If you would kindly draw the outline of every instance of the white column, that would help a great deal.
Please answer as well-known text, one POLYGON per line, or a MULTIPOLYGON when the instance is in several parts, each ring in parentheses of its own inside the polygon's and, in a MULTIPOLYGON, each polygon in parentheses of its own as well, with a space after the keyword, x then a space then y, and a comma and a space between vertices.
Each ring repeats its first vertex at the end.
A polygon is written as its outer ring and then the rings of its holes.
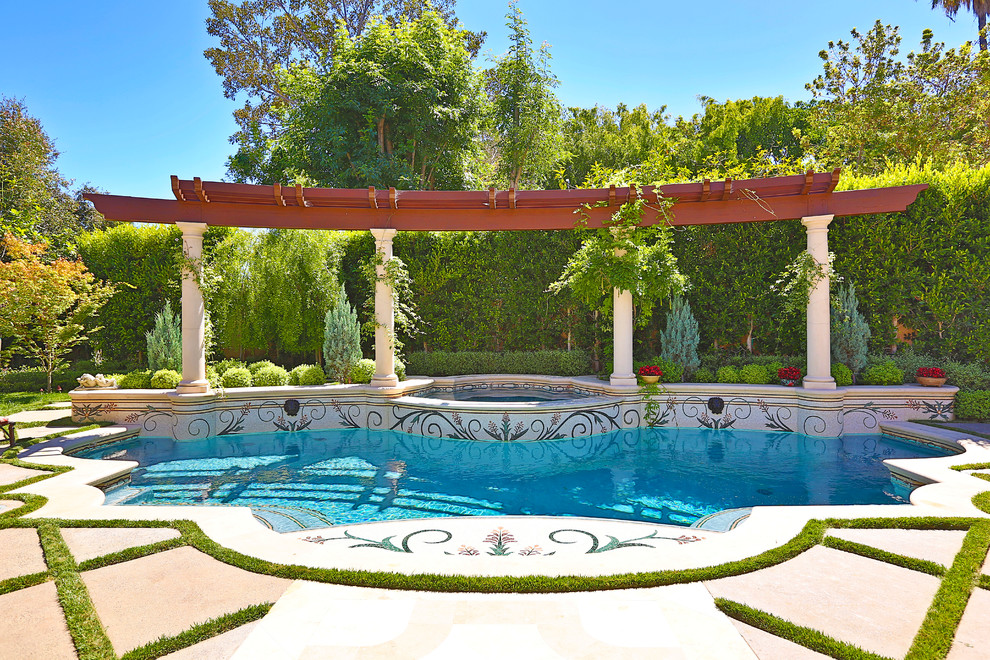
MULTIPOLYGON (((180 394, 206 393, 211 389, 206 377, 205 340, 206 317, 204 301, 197 280, 197 275, 190 271, 188 262, 182 268, 181 297, 182 364, 182 380, 175 389, 180 394)), ((206 224, 198 223, 176 222, 182 233, 182 245, 184 257, 201 268, 203 234, 207 228, 206 224)))
MULTIPOLYGON (((375 349, 376 371, 371 381, 371 386, 382 387, 396 387, 399 381, 394 371, 394 312, 393 289, 385 279, 385 265, 379 265, 376 270, 377 276, 375 290, 375 349)), ((384 264, 393 257, 392 242, 396 229, 370 229, 376 241, 376 250, 384 264)))
POLYGON ((633 370, 633 300, 631 292, 614 288, 613 293, 613 372, 610 377, 610 384, 614 386, 637 386, 637 380, 633 370))
MULTIPOLYGON (((633 300, 631 292, 613 288, 613 372, 610 376, 610 384, 614 386, 637 386, 637 381, 633 369, 633 300)), ((625 250, 616 248, 615 253, 617 257, 624 256, 625 250)), ((612 233, 616 235, 619 230, 613 228, 612 233)))
MULTIPOLYGON (((807 389, 830 390, 837 388, 835 382, 831 375, 830 334, 830 280, 827 274, 819 280, 810 292, 807 310, 807 374, 803 380, 803 387, 807 389)), ((828 227, 834 215, 802 217, 802 223, 807 229, 807 250, 818 263, 824 265, 828 265, 828 227)))

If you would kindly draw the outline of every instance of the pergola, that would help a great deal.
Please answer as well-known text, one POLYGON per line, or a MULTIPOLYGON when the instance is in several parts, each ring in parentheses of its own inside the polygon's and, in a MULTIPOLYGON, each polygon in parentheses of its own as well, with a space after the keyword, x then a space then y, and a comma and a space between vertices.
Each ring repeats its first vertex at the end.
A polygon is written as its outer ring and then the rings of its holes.
MULTIPOLYGON (((345 230, 371 230, 384 262, 392 257, 392 242, 396 231, 440 231, 563 230, 575 228, 578 210, 587 205, 587 227, 603 227, 619 206, 639 194, 656 202, 659 195, 674 202, 665 216, 644 217, 642 225, 664 222, 679 226, 800 219, 806 228, 808 252, 822 265, 828 260, 827 227, 834 217, 904 211, 928 185, 917 185, 836 192, 840 170, 830 172, 757 179, 709 181, 653 187, 534 191, 499 190, 475 191, 424 191, 312 188, 297 186, 239 184, 170 178, 174 200, 85 193, 107 220, 176 224, 181 228, 188 269, 202 257, 202 236, 208 226, 345 230)), ((205 369, 205 307, 195 276, 186 272, 182 285, 183 377, 176 391, 183 395, 209 392, 205 369)), ((807 389, 835 389, 831 375, 829 285, 827 277, 815 284, 808 301, 807 328, 808 373, 802 384, 807 389)), ((380 265, 375 295, 376 336, 375 347, 376 371, 371 384, 378 387, 397 388, 392 340, 394 316, 392 292, 380 265)), ((613 290, 614 371, 609 382, 615 387, 636 387, 633 369, 633 301, 630 291, 613 290)))

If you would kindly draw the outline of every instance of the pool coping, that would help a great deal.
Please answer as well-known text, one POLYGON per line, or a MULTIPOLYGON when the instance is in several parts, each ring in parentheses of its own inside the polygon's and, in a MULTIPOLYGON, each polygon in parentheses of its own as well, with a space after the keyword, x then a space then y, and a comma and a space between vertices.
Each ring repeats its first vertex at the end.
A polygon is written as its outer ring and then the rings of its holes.
POLYGON ((271 562, 322 568, 421 574, 428 573, 469 576, 598 576, 707 567, 747 558, 780 546, 795 537, 810 519, 835 518, 931 516, 936 517, 988 517, 971 503, 972 496, 986 489, 986 483, 950 468, 955 465, 990 461, 990 441, 957 432, 903 422, 881 424, 881 431, 921 441, 962 448, 963 452, 945 457, 885 460, 894 474, 924 485, 912 491, 910 505, 755 506, 744 523, 724 532, 649 523, 573 517, 531 516, 494 516, 373 522, 283 533, 271 531, 257 522, 248 507, 194 506, 104 506, 104 493, 94 485, 119 479, 138 465, 134 462, 82 459, 63 454, 65 450, 111 436, 118 439, 137 434, 138 428, 124 426, 106 427, 50 440, 23 451, 18 458, 23 462, 73 467, 71 471, 12 491, 42 495, 49 501, 27 517, 87 520, 192 520, 214 541, 234 551, 271 562), (497 543, 486 540, 501 529, 503 536, 497 543), (469 547, 477 554, 458 554, 469 547), (536 546, 538 552, 521 553, 536 546))

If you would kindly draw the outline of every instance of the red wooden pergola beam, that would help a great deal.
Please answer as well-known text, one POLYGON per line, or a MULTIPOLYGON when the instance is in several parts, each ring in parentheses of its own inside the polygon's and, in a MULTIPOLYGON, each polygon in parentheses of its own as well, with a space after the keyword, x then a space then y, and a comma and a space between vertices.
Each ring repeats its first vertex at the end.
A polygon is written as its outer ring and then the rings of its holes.
MULTIPOLYGON (((402 191, 396 208, 390 208, 388 191, 319 189, 307 188, 303 191, 308 208, 293 204, 276 206, 273 186, 249 186, 268 190, 266 197, 253 192, 249 201, 229 202, 204 182, 204 190, 211 202, 167 200, 95 194, 85 195, 108 220, 157 223, 198 222, 211 225, 270 228, 365 230, 376 227, 389 227, 404 231, 485 230, 564 230, 574 228, 582 202, 608 201, 610 190, 572 191, 516 191, 516 209, 509 207, 509 191, 498 192, 495 210, 488 206, 489 191, 458 191, 454 192, 402 191)), ((786 220, 818 215, 844 216, 903 211, 928 185, 917 185, 828 193, 798 194, 805 183, 804 174, 796 177, 797 192, 786 195, 757 195, 757 200, 737 195, 740 189, 748 190, 746 181, 734 181, 732 198, 721 202, 723 182, 712 182, 709 201, 701 202, 701 184, 679 184, 662 188, 667 197, 677 188, 696 195, 697 202, 680 198, 669 211, 674 226, 786 220)), ((607 208, 588 209, 588 227, 600 227, 615 210, 607 208)), ((825 188, 833 181, 831 172, 823 175, 825 188)), ((646 216, 645 225, 664 220, 646 216)), ((617 189, 617 196, 624 199, 627 189, 617 189)), ((653 190, 644 188, 648 201, 653 190)))

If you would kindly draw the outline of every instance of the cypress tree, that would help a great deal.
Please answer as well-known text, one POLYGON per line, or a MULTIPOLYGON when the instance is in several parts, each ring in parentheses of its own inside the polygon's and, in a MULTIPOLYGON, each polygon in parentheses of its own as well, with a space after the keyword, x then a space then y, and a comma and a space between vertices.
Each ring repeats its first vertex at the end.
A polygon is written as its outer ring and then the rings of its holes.
POLYGON ((839 287, 837 296, 832 306, 831 315, 831 350, 833 360, 846 365, 856 374, 867 364, 868 342, 872 334, 865 318, 858 310, 858 301, 853 282, 839 287))
POLYGON ((337 303, 326 313, 324 332, 324 364, 328 380, 345 382, 352 368, 362 357, 360 341, 360 327, 356 311, 349 302, 342 283, 337 303))
POLYGON ((182 358, 182 342, 181 321, 178 314, 173 313, 170 301, 166 301, 164 308, 156 315, 154 328, 146 333, 146 341, 149 367, 153 372, 158 370, 167 369, 181 372, 182 358))
POLYGON ((701 364, 697 349, 700 339, 699 327, 686 298, 679 294, 673 297, 671 301, 671 310, 667 317, 666 329, 661 333, 661 357, 674 362, 684 367, 684 377, 696 370, 701 364))

